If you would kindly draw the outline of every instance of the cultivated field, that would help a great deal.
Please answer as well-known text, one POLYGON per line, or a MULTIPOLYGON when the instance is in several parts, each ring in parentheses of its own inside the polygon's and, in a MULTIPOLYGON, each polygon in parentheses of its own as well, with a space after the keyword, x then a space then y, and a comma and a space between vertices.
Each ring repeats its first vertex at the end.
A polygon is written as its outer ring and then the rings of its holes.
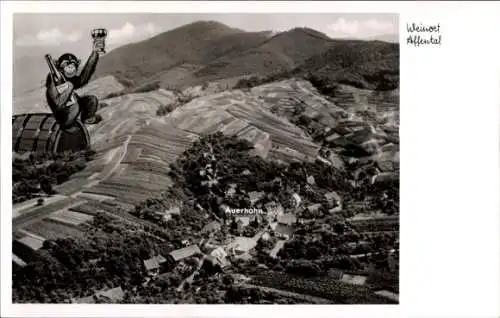
MULTIPOLYGON (((166 189, 174 183, 168 176, 169 167, 189 146, 203 134, 220 131, 228 135, 235 135, 251 142, 260 156, 269 159, 278 159, 285 162, 312 160, 318 157, 321 146, 310 137, 308 133, 291 122, 291 117, 297 107, 308 110, 305 114, 318 122, 319 127, 333 127, 332 131, 350 142, 361 144, 374 138, 378 140, 373 155, 380 163, 380 167, 385 162, 394 163, 394 157, 399 155, 399 149, 391 146, 387 139, 389 134, 361 121, 350 107, 366 103, 378 103, 377 95, 370 95, 368 91, 344 88, 338 98, 350 99, 350 106, 334 103, 320 95, 309 82, 292 79, 262 85, 246 91, 236 90, 203 95, 177 108, 165 116, 159 117, 155 113, 160 106, 175 102, 176 94, 162 89, 146 93, 131 94, 105 100, 108 106, 100 110, 103 121, 97 125, 89 127, 93 148, 97 151, 96 158, 82 171, 71 176, 69 181, 55 188, 65 199, 36 208, 31 206, 19 208, 19 216, 13 219, 13 230, 17 231, 24 228, 46 239, 80 235, 79 227, 89 222, 96 213, 102 212, 122 218, 128 222, 144 223, 126 212, 142 201, 166 189), (117 212, 117 207, 122 207, 121 212, 117 212)), ((363 225, 363 231, 396 230, 392 221, 381 226, 363 225)), ((394 167, 385 165, 390 172, 394 167)), ((335 142, 339 137, 329 138, 335 142)))

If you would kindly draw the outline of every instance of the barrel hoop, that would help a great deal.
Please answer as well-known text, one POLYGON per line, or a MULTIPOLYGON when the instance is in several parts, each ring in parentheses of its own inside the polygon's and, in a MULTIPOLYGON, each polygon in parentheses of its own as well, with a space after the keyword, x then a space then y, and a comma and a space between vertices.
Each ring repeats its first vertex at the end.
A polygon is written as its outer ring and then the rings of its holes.
MULTIPOLYGON (((22 132, 24 129, 24 128, 29 121, 30 117, 31 119, 32 114, 27 114, 25 115, 18 115, 21 116, 26 116, 21 127, 16 133, 16 143, 13 150, 16 151, 18 151, 20 144, 21 140, 22 132), (21 134, 18 133, 21 132, 21 134)), ((17 116, 16 117, 17 119, 17 116)))
POLYGON ((32 147, 32 151, 36 151, 38 143, 41 130, 41 126, 42 128, 44 124, 50 117, 48 114, 41 122, 38 129, 37 128, 36 134, 34 138, 34 141, 32 147))
POLYGON ((55 153, 57 152, 57 148, 62 131, 58 123, 56 122, 54 122, 53 126, 52 126, 50 131, 49 140, 53 140, 53 143, 47 145, 47 149, 50 149, 51 152, 55 153), (56 134, 54 139, 52 139, 52 134, 54 133, 56 134), (58 128, 55 127, 59 126, 58 128))

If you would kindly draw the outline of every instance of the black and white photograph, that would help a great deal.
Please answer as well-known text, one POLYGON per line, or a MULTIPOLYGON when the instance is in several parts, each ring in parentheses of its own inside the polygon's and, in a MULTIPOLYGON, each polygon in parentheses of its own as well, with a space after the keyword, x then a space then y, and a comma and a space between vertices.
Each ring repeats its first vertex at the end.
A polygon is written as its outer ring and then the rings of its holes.
POLYGON ((12 304, 399 304, 399 134, 400 54, 398 13, 339 13, 17 13, 13 15, 12 187, 12 304))

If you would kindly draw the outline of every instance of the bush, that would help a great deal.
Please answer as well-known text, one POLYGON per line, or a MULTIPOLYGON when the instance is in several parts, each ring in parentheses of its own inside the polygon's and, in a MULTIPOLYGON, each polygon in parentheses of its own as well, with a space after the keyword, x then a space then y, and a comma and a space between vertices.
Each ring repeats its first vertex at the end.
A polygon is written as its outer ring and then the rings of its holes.
POLYGON ((39 152, 31 153, 27 156, 21 157, 13 155, 12 169, 13 195, 13 203, 19 203, 34 198, 42 196, 44 193, 50 195, 55 193, 53 188, 55 184, 60 184, 68 180, 71 175, 84 169, 88 161, 93 160, 95 153, 94 151, 80 151, 78 152, 71 152, 52 154, 54 153, 43 153, 39 152))
POLYGON ((105 96, 104 99, 108 99, 125 95, 126 94, 141 93, 148 92, 156 90, 160 88, 160 83, 158 81, 149 83, 136 87, 127 87, 124 89, 118 92, 113 92, 105 96))
POLYGON ((160 83, 158 81, 154 82, 148 83, 138 87, 131 90, 130 93, 139 93, 148 92, 156 90, 160 88, 160 83))
POLYGON ((171 112, 175 109, 175 106, 172 104, 165 104, 167 105, 163 105, 159 106, 158 111, 157 109, 156 115, 162 117, 160 116, 164 116, 167 114, 171 112))

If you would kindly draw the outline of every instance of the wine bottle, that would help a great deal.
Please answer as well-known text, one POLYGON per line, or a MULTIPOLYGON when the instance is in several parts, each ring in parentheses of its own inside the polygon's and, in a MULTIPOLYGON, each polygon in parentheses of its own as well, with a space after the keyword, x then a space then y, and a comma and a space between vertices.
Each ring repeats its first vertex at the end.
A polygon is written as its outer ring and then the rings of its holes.
MULTIPOLYGON (((51 56, 51 55, 46 53, 45 58, 49 67, 49 70, 52 81, 56 87, 56 89, 58 93, 62 93, 64 91, 69 88, 69 83, 64 76, 58 69, 55 65, 54 61, 51 56)), ((73 93, 70 98, 66 104, 66 107, 70 106, 76 103, 76 99, 74 93, 73 93)))

